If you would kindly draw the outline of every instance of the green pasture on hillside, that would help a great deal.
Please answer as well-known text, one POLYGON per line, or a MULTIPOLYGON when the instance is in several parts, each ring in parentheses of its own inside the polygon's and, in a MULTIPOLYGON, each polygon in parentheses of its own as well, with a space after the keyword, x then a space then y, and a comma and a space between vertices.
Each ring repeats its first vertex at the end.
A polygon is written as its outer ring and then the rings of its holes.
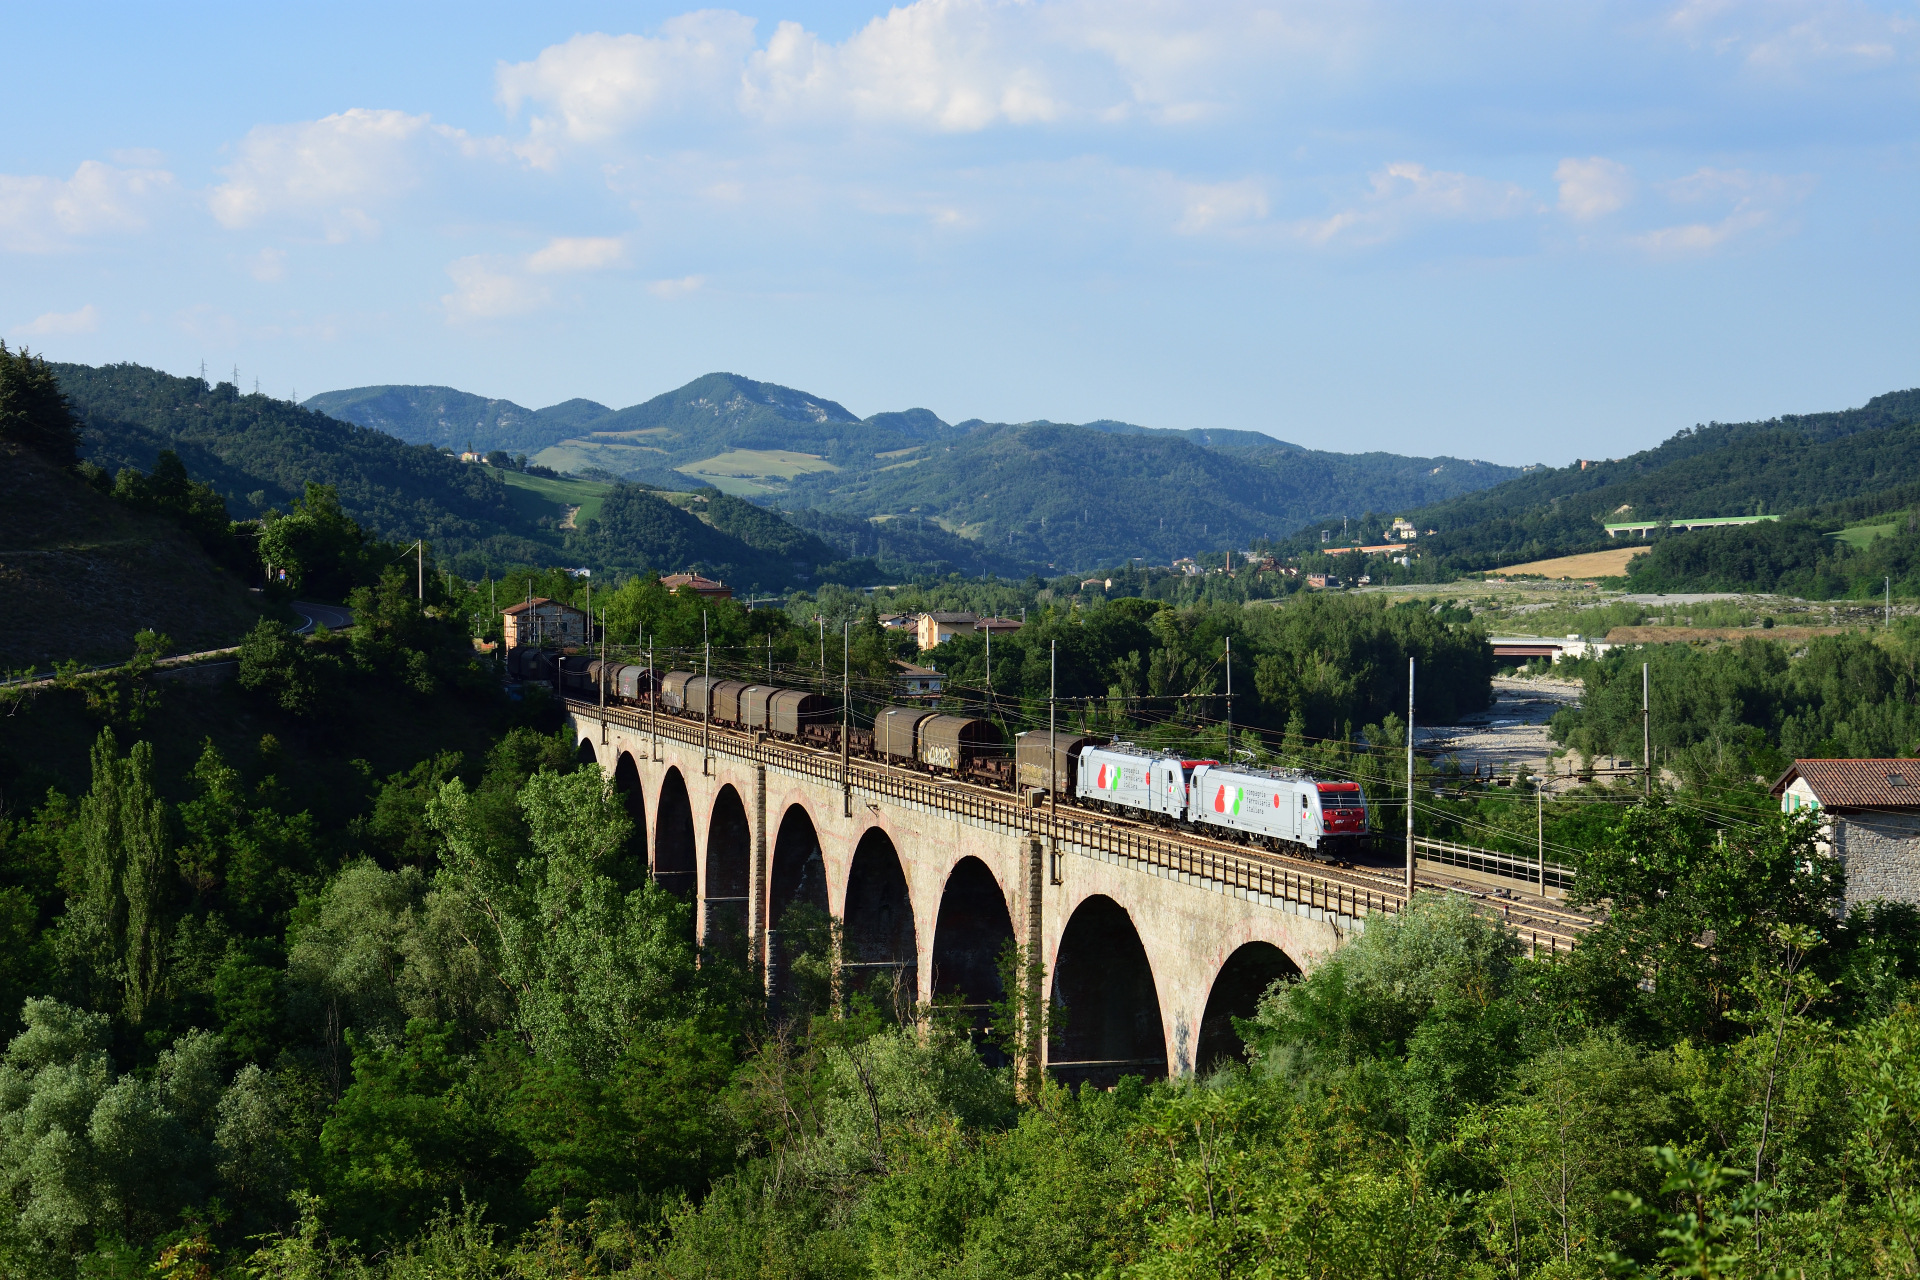
POLYGON ((1877 538, 1891 536, 1897 528, 1897 522, 1890 520, 1884 522, 1858 525, 1842 529, 1830 535, 1856 549, 1863 549, 1877 538))
POLYGON ((495 473, 513 490, 515 505, 525 514, 564 517, 567 507, 579 507, 576 524, 597 518, 604 495, 614 487, 611 483, 588 480, 552 478, 502 470, 495 473))

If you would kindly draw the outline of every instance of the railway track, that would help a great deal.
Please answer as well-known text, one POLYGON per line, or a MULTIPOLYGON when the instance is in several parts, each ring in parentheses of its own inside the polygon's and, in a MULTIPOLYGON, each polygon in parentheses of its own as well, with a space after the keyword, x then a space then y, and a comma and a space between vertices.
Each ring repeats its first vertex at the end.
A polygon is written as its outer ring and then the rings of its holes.
MULTIPOLYGON (((1341 918, 1360 919, 1374 912, 1397 913, 1407 904, 1404 877, 1399 871, 1325 862, 1170 828, 1072 804, 1033 808, 1006 792, 961 779, 940 777, 868 759, 849 758, 844 776, 838 751, 665 714, 656 716, 627 706, 605 705, 568 698, 565 705, 575 716, 605 720, 691 746, 848 787, 849 793, 884 796, 991 821, 1026 833, 1118 854, 1184 876, 1258 894, 1341 918)), ((1416 890, 1458 893, 1473 900, 1478 911, 1503 919, 1533 951, 1555 954, 1568 949, 1594 922, 1593 918, 1532 895, 1428 871, 1416 874, 1416 890)))

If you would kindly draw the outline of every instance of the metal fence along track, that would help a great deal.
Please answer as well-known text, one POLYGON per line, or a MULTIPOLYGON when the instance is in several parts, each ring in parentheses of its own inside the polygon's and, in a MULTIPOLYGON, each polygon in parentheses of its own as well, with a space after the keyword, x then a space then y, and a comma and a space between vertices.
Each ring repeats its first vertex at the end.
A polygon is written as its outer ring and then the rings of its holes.
MULTIPOLYGON (((1334 870, 1273 854, 1234 850, 1208 841, 1172 836, 1124 822, 1094 818, 1077 809, 1058 817, 972 784, 937 780, 895 767, 857 760, 849 762, 846 781, 851 792, 888 799, 1041 838, 1085 852, 1117 856, 1179 878, 1246 895, 1254 895, 1330 918, 1358 921, 1375 912, 1394 914, 1406 907, 1407 895, 1396 878, 1362 870, 1334 870)), ((634 708, 567 699, 566 708, 578 718, 606 720, 633 730, 737 759, 837 786, 842 784, 841 760, 835 753, 668 715, 655 717, 634 708)), ((1512 918, 1514 904, 1480 903, 1481 910, 1499 915, 1542 952, 1565 951, 1590 922, 1572 913, 1525 903, 1519 921, 1512 918)))

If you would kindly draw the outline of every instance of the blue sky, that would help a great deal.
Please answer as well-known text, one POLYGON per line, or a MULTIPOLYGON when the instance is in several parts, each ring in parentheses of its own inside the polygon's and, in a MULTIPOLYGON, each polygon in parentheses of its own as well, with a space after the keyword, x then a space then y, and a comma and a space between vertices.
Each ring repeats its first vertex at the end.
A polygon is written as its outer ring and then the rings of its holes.
POLYGON ((671 5, 54 5, 12 10, 0 93, 0 337, 61 359, 228 373, 278 396, 385 382, 445 384, 538 406, 581 395, 621 407, 718 368, 811 390, 863 414, 924 404, 950 421, 1121 418, 1157 427, 1247 427, 1318 448, 1457 454, 1513 463, 1621 455, 1692 423, 1841 407, 1920 382, 1920 7, 1846 3, 1484 4, 921 1, 901 8, 785 2, 733 12, 671 5))

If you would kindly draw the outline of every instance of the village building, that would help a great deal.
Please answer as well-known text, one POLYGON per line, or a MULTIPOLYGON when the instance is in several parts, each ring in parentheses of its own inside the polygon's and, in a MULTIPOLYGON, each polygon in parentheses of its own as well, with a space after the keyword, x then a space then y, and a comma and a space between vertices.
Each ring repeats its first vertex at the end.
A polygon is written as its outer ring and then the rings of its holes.
POLYGON ((1845 908, 1876 901, 1920 904, 1920 759, 1798 759, 1771 788, 1786 813, 1817 811, 1822 814, 1822 847, 1840 860, 1847 879, 1845 908))
POLYGON ((662 577, 661 584, 674 594, 681 594, 684 589, 702 597, 721 598, 731 598, 733 590, 724 583, 691 573, 679 573, 662 577))
POLYGON ((1307 577, 1308 587, 1319 589, 1338 589, 1342 586, 1342 582, 1337 576, 1324 573, 1310 573, 1307 577))
POLYGON ((1396 518, 1389 527, 1388 537, 1397 539, 1410 540, 1418 536, 1417 526, 1404 518, 1396 518))
POLYGON ((587 616, 581 609, 544 597, 537 597, 532 600, 519 602, 502 610, 504 648, 510 650, 521 647, 554 646, 566 648, 587 643, 587 616))
POLYGON ((937 700, 943 689, 943 675, 935 669, 899 660, 892 660, 893 687, 896 698, 937 700))
POLYGON ((974 633, 977 615, 967 612, 931 611, 920 615, 916 621, 916 636, 919 648, 925 650, 934 648, 957 635, 966 635, 974 633))

